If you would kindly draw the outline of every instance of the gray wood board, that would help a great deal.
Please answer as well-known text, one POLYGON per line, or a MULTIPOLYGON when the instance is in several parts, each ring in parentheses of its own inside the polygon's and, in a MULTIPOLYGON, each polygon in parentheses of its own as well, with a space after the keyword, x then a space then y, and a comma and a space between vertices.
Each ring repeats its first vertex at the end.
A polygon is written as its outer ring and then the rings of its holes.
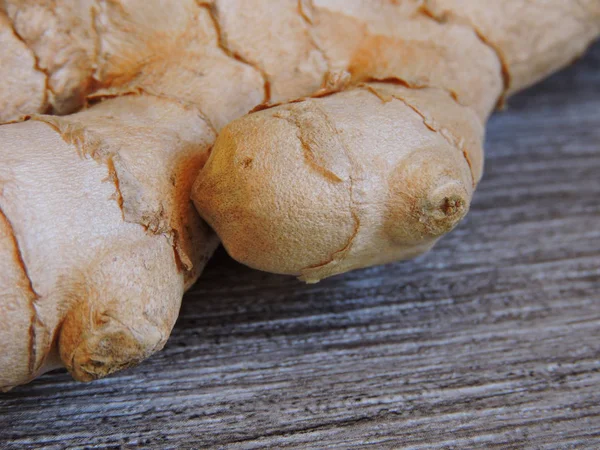
POLYGON ((139 367, 90 384, 74 384, 65 372, 53 373, 0 397, 0 447, 11 449, 42 446, 111 448, 140 446, 148 448, 317 448, 476 448, 600 448, 600 44, 580 62, 511 100, 506 111, 495 115, 488 126, 486 172, 466 221, 427 255, 411 261, 357 271, 307 286, 291 278, 261 273, 234 263, 221 250, 193 290, 186 297, 180 318, 165 349, 139 367))

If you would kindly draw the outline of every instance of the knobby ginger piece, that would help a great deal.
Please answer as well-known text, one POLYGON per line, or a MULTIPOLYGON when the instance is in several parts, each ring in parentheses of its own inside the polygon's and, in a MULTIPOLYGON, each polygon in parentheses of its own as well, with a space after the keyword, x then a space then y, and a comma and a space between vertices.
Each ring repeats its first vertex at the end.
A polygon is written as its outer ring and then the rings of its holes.
POLYGON ((189 198, 193 178, 206 159, 215 134, 195 109, 170 100, 147 96, 126 96, 106 101, 87 110, 67 117, 37 116, 28 121, 0 127, 0 198, 1 224, 0 253, 5 255, 1 280, 2 306, 9 313, 0 315, 0 340, 8 345, 2 355, 0 388, 5 389, 25 382, 54 367, 65 366, 77 380, 90 380, 138 363, 163 346, 176 319, 184 289, 195 281, 217 243, 215 237, 194 211, 189 198), (14 331, 14 323, 26 324, 27 335, 14 331))
POLYGON ((452 229, 467 212, 475 181, 480 177, 483 130, 480 120, 473 111, 456 103, 445 91, 438 89, 413 90, 402 86, 374 83, 326 97, 283 105, 248 115, 227 125, 219 135, 210 158, 194 185, 193 197, 196 205, 210 225, 217 230, 228 252, 236 259, 261 270, 296 275, 309 282, 349 270, 411 257, 429 249, 440 236, 452 229), (424 117, 421 110, 429 111, 430 117, 424 117))

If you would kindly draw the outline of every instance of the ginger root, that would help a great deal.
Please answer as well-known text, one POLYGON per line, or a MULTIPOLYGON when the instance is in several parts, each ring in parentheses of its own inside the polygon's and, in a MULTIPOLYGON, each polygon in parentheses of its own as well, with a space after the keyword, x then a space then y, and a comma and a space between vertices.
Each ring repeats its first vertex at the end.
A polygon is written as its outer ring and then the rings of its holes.
POLYGON ((503 98, 555 71, 579 56, 600 31, 599 0, 507 0, 493 5, 475 0, 184 0, 172 3, 159 0, 1 0, 0 9, 0 123, 0 182, 0 341, 6 344, 0 356, 0 389, 9 389, 56 367, 66 367, 77 380, 90 380, 138 363, 163 346, 176 319, 183 292, 196 280, 218 241, 201 216, 213 227, 233 257, 255 268, 298 276, 310 282, 352 269, 414 256, 426 251, 465 216, 483 169, 484 122, 503 98))
POLYGON ((194 187, 195 204, 210 224, 219 232, 228 251, 234 258, 263 270, 297 275, 308 282, 356 268, 415 256, 431 248, 438 238, 452 229, 467 212, 475 183, 481 175, 483 126, 474 111, 456 103, 446 91, 433 88, 414 90, 401 86, 382 83, 370 83, 333 95, 280 106, 251 114, 233 122, 221 131, 210 159, 194 187), (432 106, 435 115, 426 119, 417 112, 432 106), (392 138, 401 130, 401 138, 392 138))
POLYGON ((0 251, 3 255, 0 282, 0 341, 9 344, 0 355, 0 388, 6 389, 29 380, 47 370, 63 365, 79 380, 90 380, 138 363, 164 345, 176 320, 184 289, 193 284, 218 241, 195 212, 189 201, 191 182, 207 156, 213 133, 205 121, 191 110, 172 101, 153 97, 123 96, 99 104, 87 110, 66 117, 34 116, 30 121, 0 126, 0 251))
MULTIPOLYGON (((215 230, 232 256, 244 264, 266 271, 294 275, 309 282, 357 268, 413 257, 431 248, 438 238, 452 229, 468 211, 474 187, 482 175, 484 124, 495 106, 502 103, 504 97, 527 86, 577 58, 600 32, 600 4, 597 0, 575 1, 508 0, 500 2, 482 2, 478 0, 445 0, 384 2, 317 0, 301 3, 308 24, 305 28, 331 70, 348 71, 352 81, 346 91, 284 104, 241 117, 227 125, 220 133, 208 161, 196 181, 192 196, 200 213, 215 230)), ((260 27, 236 27, 238 45, 252 45, 252 36, 260 27)), ((272 84, 277 82, 279 73, 268 73, 272 84)), ((299 58, 287 53, 285 58, 292 61, 299 58)))

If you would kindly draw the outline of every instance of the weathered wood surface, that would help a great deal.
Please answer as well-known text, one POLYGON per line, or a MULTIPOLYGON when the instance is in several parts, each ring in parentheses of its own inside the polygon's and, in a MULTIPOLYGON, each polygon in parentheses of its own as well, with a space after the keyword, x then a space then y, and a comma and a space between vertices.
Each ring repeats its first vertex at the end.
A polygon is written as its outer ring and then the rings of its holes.
POLYGON ((508 111, 496 115, 490 122, 487 147, 487 170, 467 220, 431 253, 416 260, 356 272, 312 285, 246 269, 220 253, 185 301, 181 317, 165 350, 138 368, 88 385, 72 383, 65 373, 54 373, 0 397, 0 448, 15 449, 30 447, 159 448, 364 448, 370 445, 374 448, 600 448, 600 45, 596 45, 585 60, 510 101, 508 111))

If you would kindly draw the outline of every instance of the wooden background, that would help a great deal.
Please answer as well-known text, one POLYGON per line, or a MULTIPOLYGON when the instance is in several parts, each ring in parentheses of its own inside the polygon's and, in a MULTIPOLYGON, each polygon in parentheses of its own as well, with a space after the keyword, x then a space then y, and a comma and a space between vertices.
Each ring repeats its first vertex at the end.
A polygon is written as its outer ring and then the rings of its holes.
POLYGON ((73 383, 65 373, 54 373, 0 397, 0 448, 19 449, 28 447, 159 448, 366 448, 492 448, 600 448, 600 45, 596 45, 581 62, 510 101, 508 111, 494 115, 488 129, 486 172, 467 220, 431 253, 416 260, 359 271, 307 286, 293 279, 253 271, 236 264, 220 251, 195 288, 187 295, 180 318, 166 349, 138 368, 86 385, 73 383))

